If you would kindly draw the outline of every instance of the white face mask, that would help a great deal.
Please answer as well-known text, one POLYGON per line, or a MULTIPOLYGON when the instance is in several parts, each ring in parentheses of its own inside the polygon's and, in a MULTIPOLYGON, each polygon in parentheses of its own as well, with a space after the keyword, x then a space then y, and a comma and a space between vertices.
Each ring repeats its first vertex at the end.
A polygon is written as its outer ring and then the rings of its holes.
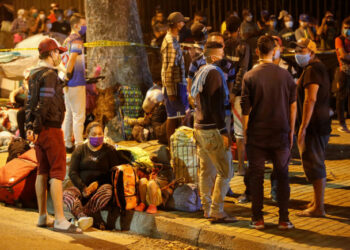
POLYGON ((285 21, 285 26, 288 28, 292 28, 293 26, 293 21, 287 21, 286 23, 285 21))
POLYGON ((45 19, 45 14, 40 14, 39 17, 42 21, 43 20, 45 19))
POLYGON ((49 31, 51 30, 52 26, 52 24, 51 23, 47 23, 46 26, 49 31))

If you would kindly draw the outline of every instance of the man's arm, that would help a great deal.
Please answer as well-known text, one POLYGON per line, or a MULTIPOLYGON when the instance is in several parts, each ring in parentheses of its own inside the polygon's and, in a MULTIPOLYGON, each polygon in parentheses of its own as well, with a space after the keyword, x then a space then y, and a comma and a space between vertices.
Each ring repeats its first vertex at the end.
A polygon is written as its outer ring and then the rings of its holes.
POLYGON ((290 120, 290 130, 291 130, 289 135, 290 143, 290 149, 292 148, 293 144, 293 139, 295 128, 296 115, 297 111, 297 105, 295 100, 291 105, 290 103, 290 120))
POLYGON ((72 75, 74 68, 78 55, 82 54, 83 52, 83 42, 80 40, 76 40, 72 42, 69 57, 69 61, 68 59, 66 73, 68 79, 70 79, 72 77, 71 73, 72 75))
POLYGON ((244 77, 242 87, 241 101, 242 115, 242 119, 244 135, 244 142, 246 145, 247 141, 247 132, 249 119, 249 115, 251 110, 250 95, 250 91, 246 77, 244 77))
POLYGON ((317 100, 317 95, 319 87, 319 85, 315 83, 311 84, 309 84, 305 89, 305 98, 303 106, 303 113, 301 125, 299 131, 298 138, 298 142, 299 148, 300 148, 302 152, 305 145, 305 140, 306 130, 310 122, 313 112, 315 104, 317 100))

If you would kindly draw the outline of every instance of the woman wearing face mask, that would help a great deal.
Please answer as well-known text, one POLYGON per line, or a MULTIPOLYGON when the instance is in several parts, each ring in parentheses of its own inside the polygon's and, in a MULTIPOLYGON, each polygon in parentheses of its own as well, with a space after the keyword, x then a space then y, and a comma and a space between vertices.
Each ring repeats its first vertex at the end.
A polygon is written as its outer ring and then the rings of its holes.
POLYGON ((297 94, 297 103, 298 109, 297 116, 298 146, 301 157, 302 163, 307 179, 312 183, 314 190, 314 199, 308 204, 308 208, 296 215, 306 217, 325 217, 324 198, 324 194, 326 182, 325 157, 325 149, 328 143, 329 137, 331 131, 330 108, 329 104, 330 98, 330 82, 326 67, 315 55, 316 51, 316 44, 309 39, 303 39, 297 43, 295 58, 297 63, 304 68, 303 72, 298 81, 297 94))
POLYGON ((282 39, 282 43, 284 47, 290 47, 290 43, 296 41, 295 36, 295 34, 293 28, 294 23, 293 21, 293 17, 290 15, 285 15, 283 19, 284 23, 284 27, 279 33, 279 37, 283 38, 282 39))
POLYGON ((122 164, 117 155, 117 151, 109 144, 103 143, 104 135, 102 126, 98 122, 93 122, 88 125, 86 130, 88 137, 88 141, 76 148, 72 155, 69 171, 69 176, 74 186, 65 190, 63 194, 63 200, 64 202, 71 212, 78 220, 79 227, 84 230, 92 226, 93 222, 93 218, 91 216, 106 206, 112 197, 112 186, 110 183, 110 169, 115 166, 122 164))

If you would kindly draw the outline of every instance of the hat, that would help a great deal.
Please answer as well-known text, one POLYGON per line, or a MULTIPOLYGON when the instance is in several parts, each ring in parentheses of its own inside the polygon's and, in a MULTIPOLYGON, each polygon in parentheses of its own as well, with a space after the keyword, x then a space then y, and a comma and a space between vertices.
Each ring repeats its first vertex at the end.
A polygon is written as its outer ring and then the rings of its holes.
POLYGON ((187 22, 189 21, 189 17, 185 17, 181 14, 183 13, 178 12, 174 12, 172 13, 168 16, 167 21, 171 24, 173 24, 181 22, 187 22))
POLYGON ((301 39, 297 42, 292 42, 292 45, 293 43, 296 47, 303 48, 307 48, 315 53, 317 52, 317 48, 316 43, 311 40, 306 38, 303 38, 301 39))
POLYGON ((191 26, 191 32, 194 37, 200 37, 204 36, 208 34, 208 30, 206 26, 201 23, 197 23, 199 22, 195 23, 191 26))
POLYGON ((66 52, 68 48, 60 47, 58 44, 54 39, 49 38, 45 38, 45 39, 41 41, 38 47, 39 53, 40 54, 44 54, 42 53, 48 52, 53 50, 58 49, 60 53, 66 52))
POLYGON ((288 16, 288 12, 285 10, 281 10, 283 11, 280 11, 278 19, 279 20, 283 19, 287 14, 288 16))
POLYGON ((309 16, 306 14, 302 14, 299 16, 299 20, 305 22, 309 22, 309 16))

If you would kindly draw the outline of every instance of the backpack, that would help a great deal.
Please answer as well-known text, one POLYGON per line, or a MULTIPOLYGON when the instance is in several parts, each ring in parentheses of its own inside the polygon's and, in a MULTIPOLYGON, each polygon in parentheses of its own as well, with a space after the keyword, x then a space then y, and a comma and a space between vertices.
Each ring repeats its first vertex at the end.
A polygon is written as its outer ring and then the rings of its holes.
POLYGON ((167 209, 171 207, 176 210, 187 212, 195 212, 200 210, 201 208, 201 202, 198 189, 196 185, 194 184, 181 184, 183 185, 178 185, 175 189, 172 198, 168 201, 167 205, 167 209))
POLYGON ((6 162, 8 162, 16 158, 30 149, 30 147, 29 145, 23 138, 19 137, 17 138, 13 138, 10 143, 8 147, 8 157, 6 162))
POLYGON ((132 165, 128 164, 124 164, 113 168, 112 179, 112 184, 114 196, 114 202, 122 211, 134 209, 137 205, 137 188, 138 178, 135 170, 132 165))

